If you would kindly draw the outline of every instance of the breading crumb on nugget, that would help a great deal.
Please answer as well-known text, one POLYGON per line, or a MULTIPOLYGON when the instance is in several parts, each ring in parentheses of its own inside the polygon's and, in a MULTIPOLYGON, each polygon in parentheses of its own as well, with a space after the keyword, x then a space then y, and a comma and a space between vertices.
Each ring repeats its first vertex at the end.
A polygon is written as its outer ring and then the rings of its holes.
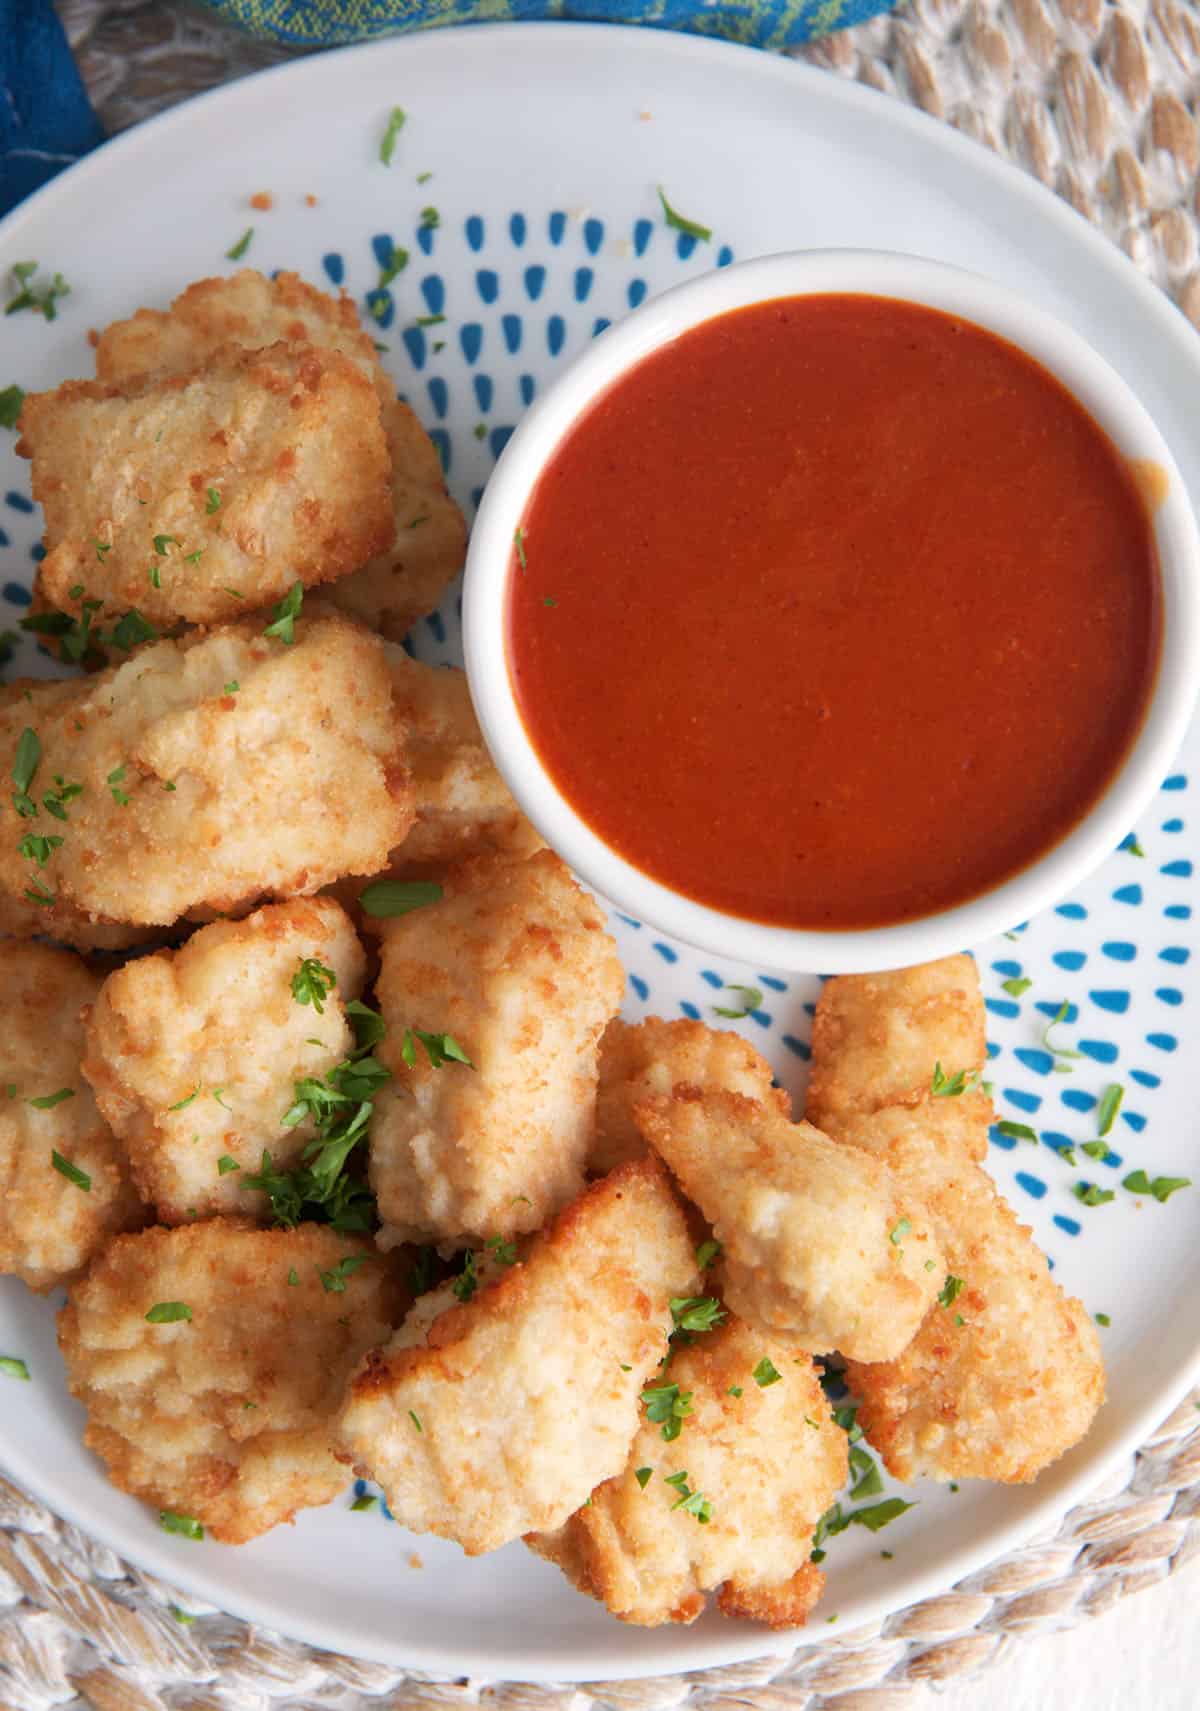
POLYGON ((345 1485, 345 1472, 330 1449, 330 1428, 349 1376, 366 1349, 386 1339, 403 1306, 403 1296, 386 1263, 364 1243, 309 1224, 290 1231, 261 1231, 239 1220, 215 1219, 171 1230, 159 1228, 115 1240, 76 1287, 59 1317, 59 1339, 72 1392, 88 1411, 85 1443, 103 1460, 114 1485, 165 1510, 193 1518, 223 1543, 244 1543, 305 1508, 330 1502, 345 1485))
POLYGON ((811 1361, 735 1318, 675 1351, 662 1381, 674 1384, 690 1404, 677 1437, 665 1442, 660 1424, 644 1418, 622 1472, 602 1484, 559 1530, 527 1536, 530 1548, 557 1564, 572 1583, 626 1622, 646 1626, 695 1620, 715 1590, 722 1612, 781 1627, 800 1626, 822 1590, 823 1576, 810 1560, 813 1530, 844 1482, 847 1470, 847 1437, 834 1422, 811 1361), (761 1383, 764 1360, 778 1377, 761 1383))
POLYGON ((677 1084, 724 1090, 752 1098, 788 1117, 791 1105, 784 1090, 776 1087, 770 1063, 748 1043, 733 1031, 715 1030, 695 1020, 650 1017, 634 1025, 617 1018, 609 1024, 601 1040, 595 1133, 588 1159, 588 1170, 600 1175, 627 1159, 643 1156, 647 1146, 633 1112, 637 1103, 651 1094, 669 1095, 677 1084))
POLYGON ((284 340, 334 349, 355 360, 378 392, 389 457, 393 536, 376 554, 326 592, 340 608, 399 643, 415 621, 434 609, 463 562, 467 530, 460 510, 447 491, 438 453, 412 410, 396 397, 395 387, 381 367, 372 339, 361 327, 352 300, 313 289, 292 272, 271 278, 246 268, 229 278, 200 280, 176 298, 168 313, 142 309, 129 320, 112 325, 100 338, 96 359, 100 379, 122 386, 147 373, 181 375, 202 366, 221 345, 234 344, 253 349, 284 340))
POLYGON ((671 1298, 690 1295, 697 1281, 689 1231, 660 1164, 650 1158, 624 1167, 588 1190, 510 1266, 493 1265, 490 1280, 458 1305, 450 1286, 421 1299, 406 1325, 386 1348, 370 1354, 354 1380, 335 1435, 342 1454, 382 1486, 393 1514, 404 1526, 456 1540, 471 1555, 496 1549, 527 1532, 559 1527, 598 1483, 621 1469, 638 1425, 639 1395, 668 1348, 671 1298))
POLYGON ((46 554, 40 569, 39 590, 61 611, 77 613, 83 600, 101 600, 107 618, 135 608, 154 625, 216 622, 280 599, 297 580, 308 586, 344 575, 392 541, 388 451, 376 391, 354 362, 338 352, 279 343, 257 352, 227 346, 190 376, 149 378, 125 393, 95 382, 69 381, 54 391, 25 398, 18 450, 33 460, 33 493, 44 509, 46 554))
POLYGON ((297 620, 292 645, 251 622, 148 647, 126 663, 85 680, 32 684, 0 705, 0 765, 28 780, 24 788, 0 798, 0 893, 19 905, 60 904, 102 920, 166 926, 193 911, 235 913, 263 898, 312 893, 346 873, 377 871, 412 819, 401 729, 393 717, 389 676, 379 640, 337 614, 297 620), (41 866, 20 850, 27 833, 54 839, 41 866))
POLYGON ((681 1086, 668 1097, 650 1096, 636 1106, 635 1116, 644 1134, 706 1217, 725 1250, 728 1303, 740 1316, 814 1354, 836 1350, 860 1359, 883 1359, 899 1353, 912 1338, 945 1279, 942 1256, 918 1196, 895 1180, 886 1166, 855 1149, 838 1145, 808 1123, 793 1124, 777 1109, 735 1093, 681 1086))
POLYGON ((599 909, 553 853, 545 850, 526 861, 478 864, 439 900, 386 923, 377 996, 389 1030, 377 1053, 393 1075, 377 1096, 370 1134, 370 1179, 378 1200, 384 1246, 411 1239, 466 1245, 478 1238, 532 1231, 579 1192, 593 1122, 598 1038, 620 1002, 625 976, 599 909), (447 1035, 462 1055, 443 1061, 440 1043, 447 1035))
POLYGON ((839 1139, 887 1163, 901 1186, 926 1204, 948 1275, 918 1334, 900 1357, 881 1364, 850 1363, 845 1377, 862 1401, 857 1420, 895 1477, 1028 1482, 1085 1435, 1104 1397, 1104 1372, 1097 1334, 1081 1302, 1065 1295, 1050 1274, 1047 1261, 982 1166, 992 1102, 983 1091, 933 1094, 933 1074, 978 1076, 986 1062, 985 1012, 972 959, 954 957, 913 969, 829 981, 816 1008, 811 1110, 839 1139))
POLYGON ((93 1001, 101 981, 74 954, 40 945, 9 943, 4 948, 5 977, 0 1010, 0 1273, 15 1274, 37 1291, 48 1290, 73 1276, 118 1232, 141 1223, 145 1215, 126 1168, 123 1151, 100 1116, 79 1067, 83 1044, 82 1009, 93 1001))
POLYGON ((139 1190, 168 1225, 221 1212, 263 1216, 267 1197, 241 1187, 242 1173, 257 1172, 265 1149, 278 1169, 291 1167, 314 1136, 311 1115, 285 1127, 297 1081, 322 1077, 354 1049, 354 1037, 343 1006, 362 994, 366 957, 343 910, 331 899, 317 898, 267 906, 240 922, 216 922, 199 930, 180 950, 135 960, 106 979, 87 1019, 84 1069, 102 1112, 126 1147, 139 1190))

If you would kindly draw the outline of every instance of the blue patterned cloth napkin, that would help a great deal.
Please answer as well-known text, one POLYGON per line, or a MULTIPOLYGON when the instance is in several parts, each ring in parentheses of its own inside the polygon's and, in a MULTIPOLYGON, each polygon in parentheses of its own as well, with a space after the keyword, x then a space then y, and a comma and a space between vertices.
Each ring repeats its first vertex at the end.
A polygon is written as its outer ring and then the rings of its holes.
MULTIPOLYGON (((466 23, 547 19, 633 23, 721 37, 765 48, 782 49, 857 22, 890 6, 894 0, 207 0, 214 9, 248 29, 290 43, 309 46, 334 45, 422 28, 466 23)), ((104 139, 102 129, 91 108, 51 0, 0 0, 0 215, 9 210, 41 184, 104 139)))

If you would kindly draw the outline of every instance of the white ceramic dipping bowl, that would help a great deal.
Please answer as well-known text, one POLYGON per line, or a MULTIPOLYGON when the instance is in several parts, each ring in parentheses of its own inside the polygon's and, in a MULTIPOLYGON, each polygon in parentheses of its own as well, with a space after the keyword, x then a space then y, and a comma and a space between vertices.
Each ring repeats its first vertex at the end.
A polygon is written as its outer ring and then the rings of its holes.
POLYGON ((579 875, 619 909, 687 943, 738 962, 787 971, 864 972, 934 959, 1011 928, 1066 894, 1106 857, 1133 826, 1165 776, 1190 720, 1200 684, 1200 542, 1185 485, 1162 435, 1129 387, 1093 349, 1068 326, 985 278, 940 263, 893 253, 854 250, 795 252, 754 260, 707 274, 656 297, 600 336, 528 412, 502 454, 486 489, 468 550, 463 607, 466 668, 485 739, 516 800, 547 841, 579 875), (1058 378, 1101 427, 1122 456, 1159 467, 1161 497, 1151 510, 1162 584, 1162 651, 1158 675, 1141 731, 1105 791, 1070 833, 1021 871, 966 903, 897 925, 830 931, 781 927, 725 913, 672 890, 625 859, 598 836, 555 786, 526 731, 509 676, 506 607, 514 539, 540 475, 578 419, 633 367, 692 328, 729 311, 770 300, 824 293, 861 293, 924 305, 969 320, 1020 347, 1058 378))

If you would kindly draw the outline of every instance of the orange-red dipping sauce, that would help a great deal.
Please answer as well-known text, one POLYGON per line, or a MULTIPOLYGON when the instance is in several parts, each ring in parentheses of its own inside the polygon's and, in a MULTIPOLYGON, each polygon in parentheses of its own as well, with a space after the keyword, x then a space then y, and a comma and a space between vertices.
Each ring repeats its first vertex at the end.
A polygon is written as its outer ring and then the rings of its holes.
POLYGON ((510 675, 530 738, 560 790, 604 841, 646 873, 703 904, 776 925, 840 930, 901 922, 972 898, 1021 869, 1070 831, 1102 791, 1138 733, 1158 665, 1161 598, 1151 524, 1132 475, 1101 430, 1049 372, 992 333, 942 313, 867 295, 781 299, 727 314, 689 332, 620 379, 575 425, 543 472, 527 507, 509 586, 510 675))

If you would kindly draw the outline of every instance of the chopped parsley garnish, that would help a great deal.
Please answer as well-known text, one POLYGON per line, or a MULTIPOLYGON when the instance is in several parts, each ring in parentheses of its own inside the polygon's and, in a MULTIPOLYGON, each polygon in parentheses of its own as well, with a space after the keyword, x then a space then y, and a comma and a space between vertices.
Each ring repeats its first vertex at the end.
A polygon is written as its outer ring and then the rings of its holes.
POLYGON ((1098 1311, 1094 1316, 1096 1322, 1104 1328, 1111 1328, 1111 1319, 1109 1315, 1098 1311))
POLYGON ((487 427, 485 423, 481 422, 476 424, 473 432, 475 439, 481 441, 487 437, 487 427))
POLYGON ((474 1252, 468 1249, 465 1255, 462 1269, 459 1275, 452 1283, 452 1291, 457 1299, 464 1304, 472 1299, 479 1285, 474 1252))
POLYGON ((522 528, 517 527, 514 532, 514 546, 520 566, 523 571, 527 569, 527 559, 525 547, 525 536, 522 528))
POLYGON ((821 1517, 813 1537, 813 1560, 820 1562, 826 1554, 821 1548, 825 1540, 843 1532, 850 1526, 856 1524, 866 1526, 871 1532, 877 1532, 916 1505, 898 1498, 893 1498, 846 1513, 837 1502, 821 1517))
POLYGON ((712 1504, 700 1492, 691 1490, 687 1484, 687 1470, 682 1470, 676 1474, 664 1477, 665 1483, 675 1488, 679 1494, 672 1506, 672 1511, 681 1509, 686 1513, 694 1515, 700 1524, 710 1523, 712 1516, 712 1504))
POLYGON ((273 610, 272 621, 264 630, 264 635, 276 637, 289 647, 294 641, 294 620, 300 613, 303 602, 304 588, 302 582, 297 580, 273 610))
POLYGON ((440 313, 422 316, 417 318, 415 324, 419 328, 426 328, 437 325, 444 324, 446 320, 446 316, 440 313))
POLYGON ((1002 989, 1012 997, 1018 998, 1033 985, 1032 980, 1026 977, 1012 977, 1002 982, 1002 989))
POLYGON ((514 1265, 518 1257, 518 1250, 515 1243, 500 1236, 495 1236, 487 1241, 485 1245, 491 1252, 497 1264, 507 1267, 514 1265))
POLYGON ((35 862, 39 868, 44 868, 55 850, 63 844, 63 836, 53 835, 46 836, 27 834, 18 845, 18 853, 24 858, 35 862))
POLYGON ((289 1287, 298 1287, 300 1282, 298 1274, 295 1268, 291 1266, 288 1273, 287 1282, 289 1287))
POLYGON ((410 1408, 408 1411, 410 1419, 418 1432, 423 1434, 423 1426, 417 1414, 410 1408))
POLYGON ((727 992, 737 995, 737 1004, 732 1007, 712 1006, 716 1015, 726 1019, 742 1019, 761 1008, 763 1001, 763 994, 758 987, 734 984, 726 987, 727 992))
POLYGON ((223 687, 223 693, 226 695, 233 695, 240 691, 240 682, 237 680, 229 680, 223 687))
POLYGON ((1121 1107, 1124 1095, 1123 1084, 1111 1084, 1106 1090, 1099 1103, 1097 1114, 1098 1133, 1102 1138, 1110 1133, 1121 1107))
POLYGON ((0 1376, 22 1381, 29 1382, 31 1376, 26 1362, 21 1358, 9 1356, 0 1356, 0 1376))
POLYGON ((344 1257, 333 1267, 327 1270, 316 1268, 325 1293, 345 1293, 347 1279, 367 1262, 368 1255, 362 1254, 353 1254, 344 1257))
POLYGON ((1110 1202, 1115 1199, 1115 1193, 1110 1190, 1105 1190, 1096 1185, 1081 1182, 1073 1185, 1072 1192, 1081 1203, 1089 1207, 1096 1207, 1110 1202))
POLYGON ((172 1615, 176 1621, 182 1625, 191 1625, 195 1623, 196 1619, 195 1615, 185 1611, 175 1603, 169 1606, 172 1615))
POLYGON ((950 1273, 946 1278, 944 1285, 937 1298, 940 1306, 947 1309, 953 1305, 965 1286, 965 1280, 950 1273))
POLYGON ((45 793, 42 798, 42 806, 54 817, 65 823, 70 819, 66 811, 65 804, 83 794, 83 785, 79 783, 67 783, 62 775, 54 774, 54 789, 45 793))
POLYGON ((1055 1060, 1055 1070, 1059 1073, 1069 1073, 1069 1066, 1057 1060, 1079 1060, 1083 1055, 1080 1051, 1058 1046, 1051 1039, 1052 1030, 1063 1022, 1067 1017, 1071 1008, 1069 1000, 1064 1000, 1058 1011, 1043 1031, 1042 1039, 1044 1047, 1055 1060))
POLYGON ((151 1307, 145 1316, 146 1321, 153 1324, 164 1324, 180 1322, 190 1322, 193 1317, 191 1306, 179 1301, 160 1302, 151 1307))
POLYGON ((422 230, 432 230, 440 227, 440 213, 435 207, 428 205, 421 210, 420 220, 422 230))
POLYGON ((31 310, 42 314, 47 321, 53 321, 57 315, 56 301, 69 293, 70 288, 59 271, 53 274, 49 285, 38 288, 31 283, 37 271, 38 262, 18 262, 10 269, 17 288, 16 294, 10 298, 5 308, 5 314, 9 315, 24 310, 31 310))
POLYGON ((355 1036, 356 1050, 361 1053, 377 1044, 385 1037, 387 1029, 381 1014, 359 1000, 351 1000, 345 1004, 344 1008, 355 1036))
POLYGON ((635 1470, 635 1477, 641 1489, 645 1490, 647 1484, 652 1477, 653 1469, 647 1466, 635 1470))
POLYGON ((291 993, 299 1005, 311 1005, 319 1016, 324 1013, 324 1001, 336 984, 336 975, 333 970, 324 966, 315 958, 302 958, 298 970, 291 978, 291 993))
POLYGON ((670 1307, 675 1330, 693 1333, 706 1332, 718 1326, 725 1317, 725 1309, 716 1297, 696 1298, 671 1298, 670 1307))
POLYGON ((652 1423, 661 1425, 663 1440, 672 1441, 679 1437, 684 1419, 692 1412, 693 1392, 682 1392, 676 1383, 645 1389, 640 1398, 646 1409, 647 1419, 652 1423))
POLYGON ((92 1184, 90 1176, 67 1159, 56 1150, 52 1150, 51 1159, 53 1168, 83 1192, 90 1192, 92 1184))
POLYGON ((1145 851, 1143 847, 1135 834, 1130 834, 1128 841, 1122 846, 1132 855, 1139 858, 1145 858, 1145 851))
POLYGON ((52 1094, 31 1099, 27 1102, 36 1109, 45 1110, 52 1109, 75 1096, 75 1090, 69 1087, 63 1087, 52 1094))
POLYGON ((402 916, 417 908, 440 900, 444 894, 441 885, 430 881, 412 881, 380 880, 369 885, 360 893, 359 904, 367 914, 377 918, 392 918, 402 916))
MULTIPOLYGON (((107 640, 113 645, 125 651, 129 651, 145 642, 158 640, 158 631, 147 622, 137 609, 133 608, 118 621, 107 640)), ((97 640, 102 642, 103 638, 98 635, 97 640)))
POLYGON ((218 1159, 218 1174, 222 1176, 237 1171, 241 1168, 237 1160, 226 1153, 218 1159))
POLYGON ((897 1247, 901 1245, 903 1238, 911 1232, 911 1220, 906 1217, 902 1217, 889 1233, 889 1240, 891 1244, 897 1247))
POLYGON ((849 1517, 849 1522, 865 1526, 872 1532, 877 1532, 913 1507, 915 1503, 905 1501, 898 1498, 892 1498, 878 1504, 854 1511, 849 1517))
POLYGON ((362 1494, 355 1498, 350 1505, 351 1512, 366 1512, 372 1510, 378 1503, 378 1497, 371 1494, 362 1494))
POLYGON ((160 1514, 160 1526, 165 1532, 185 1537, 197 1541, 204 1540, 204 1527, 193 1517, 164 1509, 160 1514))
POLYGON ((714 1239, 710 1239, 697 1247, 695 1254, 697 1268, 701 1271, 706 1270, 721 1254, 723 1250, 720 1242, 714 1239))
POLYGON ((241 236, 226 253, 226 258, 233 261, 241 260, 247 252, 254 235, 255 228, 251 226, 245 230, 241 236))
POLYGON ((1106 1141, 1098 1140, 1090 1140, 1082 1143, 1082 1149, 1087 1156, 1096 1159, 1104 1159, 1108 1157, 1111 1149, 1106 1141))
POLYGON ((406 1029, 401 1046, 401 1057, 410 1068, 415 1066, 417 1059, 415 1042, 419 1041, 424 1048, 432 1068, 440 1068, 450 1062, 456 1062, 474 1068, 472 1061, 462 1047, 452 1035, 428 1033, 419 1029, 406 1029))
POLYGON ((998 1133, 1014 1140, 1026 1140, 1036 1143, 1038 1139, 1037 1131, 1027 1125, 1008 1120, 1002 1120, 995 1125, 998 1133))
POLYGON ((662 187, 658 186, 657 191, 667 226, 699 241, 711 241, 712 237, 711 229, 681 215, 670 203, 662 187))
POLYGON ((41 745, 37 732, 26 726, 19 737, 11 776, 16 787, 12 797, 14 807, 19 815, 26 818, 36 817, 38 810, 28 793, 41 759, 41 745))
POLYGON ((112 543, 103 542, 97 538, 93 543, 97 560, 102 565, 106 556, 112 549, 112 543))
POLYGON ((219 509, 221 502, 220 492, 216 488, 209 486, 206 491, 206 514, 212 515, 219 509))
POLYGON ((179 545, 177 538, 166 534, 158 534, 153 539, 153 550, 157 556, 164 557, 168 555, 170 544, 179 545))
POLYGON ((120 807, 128 806, 130 799, 127 793, 120 786, 125 777, 125 766, 122 764, 109 773, 106 780, 113 799, 120 807))
POLYGON ((757 1364, 753 1370, 752 1376, 759 1387, 765 1388, 780 1381, 782 1376, 768 1357, 764 1356, 757 1364))
POLYGON ((728 1387, 727 1394, 735 1398, 739 1399, 744 1395, 743 1387, 735 1385, 728 1387))
POLYGON ((978 1079, 977 1072, 961 1070, 948 1077, 943 1070, 941 1063, 937 1060, 933 1070, 931 1082, 931 1094, 935 1097, 957 1097, 971 1090, 978 1079))
MULTIPOLYGON (((184 555, 184 562, 190 565, 194 565, 198 564, 203 554, 204 549, 200 548, 188 554, 184 555)), ((235 597, 241 598, 240 594, 235 597)))
POLYGON ((1151 1180, 1143 1169, 1138 1169, 1126 1176, 1123 1180, 1122 1186, 1128 1191, 1137 1195, 1151 1195, 1161 1204, 1165 1204, 1172 1194, 1191 1185, 1191 1179, 1179 1177, 1156 1176, 1151 1180))
POLYGON ((849 1450, 849 1462, 853 1478, 853 1483, 849 1494, 852 1501, 877 1495, 883 1491, 882 1478, 874 1458, 859 1444, 853 1444, 849 1450))
POLYGON ((390 112, 380 145, 379 156, 381 163, 389 167, 393 158, 398 137, 406 122, 407 117, 406 110, 395 105, 390 112))
POLYGON ((32 885, 25 888, 24 897, 29 901, 42 906, 51 907, 55 904, 56 900, 55 896, 40 886, 32 885))
POLYGON ((13 384, 0 390, 0 426, 9 429, 15 429, 26 393, 20 386, 13 384))
POLYGON ((168 1112, 175 1112, 180 1111, 188 1107, 199 1095, 200 1090, 198 1086, 187 1096, 183 1099, 167 1108, 168 1112))
MULTIPOLYGON (((556 600, 546 595, 543 599, 544 606, 552 608, 556 608, 558 603, 556 600)), ((719 1014, 723 1014, 725 1012, 718 1012, 719 1014)))
POLYGON ((408 250, 400 246, 392 245, 388 253, 388 262, 381 269, 376 291, 384 291, 408 265, 410 258, 408 250))

